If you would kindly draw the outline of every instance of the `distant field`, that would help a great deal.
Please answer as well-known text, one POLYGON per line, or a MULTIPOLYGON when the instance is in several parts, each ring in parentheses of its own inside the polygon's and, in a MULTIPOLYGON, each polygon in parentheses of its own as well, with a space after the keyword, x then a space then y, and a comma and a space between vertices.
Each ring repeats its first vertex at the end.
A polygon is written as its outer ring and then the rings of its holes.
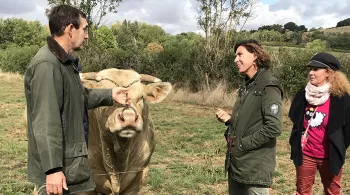
POLYGON ((343 27, 338 27, 330 28, 322 30, 322 31, 332 33, 343 33, 347 32, 350 33, 350 26, 341 26, 343 27))
MULTIPOLYGON (((289 46, 272 46, 266 45, 268 46, 265 46, 268 51, 273 52, 278 52, 280 48, 288 48, 290 50, 296 51, 300 51, 300 50, 302 51, 307 49, 305 47, 301 47, 296 45, 295 47, 289 46)), ((342 56, 347 55, 345 56, 350 56, 350 50, 338 49, 329 49, 331 53, 337 56, 342 56)))
POLYGON ((278 52, 278 51, 281 47, 286 48, 293 50, 302 50, 306 49, 302 47, 298 47, 284 46, 265 46, 267 50, 271 52, 271 51, 274 52, 278 52))
MULTIPOLYGON (((225 141, 222 134, 226 128, 215 119, 214 114, 216 107, 201 106, 190 104, 167 102, 150 106, 152 117, 155 123, 157 145, 151 161, 150 174, 142 194, 149 195, 222 195, 227 194, 227 188, 226 179, 223 173, 223 167, 225 151, 225 141)), ((26 195, 30 194, 33 186, 26 181, 26 148, 27 144, 24 127, 22 121, 22 114, 24 110, 25 102, 23 91, 23 81, 19 76, 0 73, 0 182, 0 195, 26 195)), ((289 150, 288 139, 290 128, 288 120, 285 120, 284 133, 278 138, 277 157, 277 165, 274 182, 271 191, 271 195, 286 195, 293 194, 295 187, 295 176, 294 167, 289 157, 289 150)), ((348 152, 342 183, 343 187, 343 194, 350 194, 350 156, 348 152)), ((322 194, 322 187, 318 176, 314 188, 314 194, 322 194)))

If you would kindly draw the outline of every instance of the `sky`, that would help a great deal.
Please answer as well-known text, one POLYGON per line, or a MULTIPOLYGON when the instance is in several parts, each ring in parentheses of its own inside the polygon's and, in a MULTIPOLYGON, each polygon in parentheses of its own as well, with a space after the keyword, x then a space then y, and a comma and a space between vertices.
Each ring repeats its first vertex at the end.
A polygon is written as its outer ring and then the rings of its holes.
MULTIPOLYGON (((279 24, 283 25, 288 22, 292 21, 299 25, 304 25, 309 29, 314 27, 317 28, 321 27, 326 28, 335 27, 338 22, 350 17, 350 0, 261 0, 255 6, 253 12, 254 17, 248 21, 243 29, 249 30, 256 29, 261 26, 266 25, 279 24)), ((183 32, 199 32, 197 23, 198 11, 198 5, 196 0, 123 0, 116 14, 111 14, 106 17, 104 24, 108 25, 125 19, 133 21, 137 20, 162 27, 167 33, 176 34, 183 32)), ((48 23, 45 14, 45 10, 47 6, 47 0, 0 0, 0 18, 7 18, 11 17, 22 18, 26 20, 38 20, 44 25, 48 23)))

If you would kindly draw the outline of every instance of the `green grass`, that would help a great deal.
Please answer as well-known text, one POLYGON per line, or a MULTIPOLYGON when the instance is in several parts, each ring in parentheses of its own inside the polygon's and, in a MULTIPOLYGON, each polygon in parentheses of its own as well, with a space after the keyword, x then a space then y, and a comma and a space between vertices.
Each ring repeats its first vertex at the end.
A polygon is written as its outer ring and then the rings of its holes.
MULTIPOLYGON (((225 151, 225 141, 223 135, 225 129, 224 125, 218 122, 214 116, 217 107, 207 107, 180 103, 164 102, 159 104, 154 104, 150 106, 152 118, 155 124, 156 148, 151 160, 149 175, 142 194, 149 195, 201 195, 205 194, 212 195, 222 195, 227 194, 227 179, 223 171, 225 151)), ((5 79, 0 76, 0 130, 0 195, 7 195, 30 194, 34 186, 26 181, 27 144, 24 126, 22 121, 25 102, 23 91, 23 81, 5 79)), ((274 182, 272 186, 271 195, 293 194, 295 189, 295 173, 294 166, 289 158, 289 150, 288 139, 291 126, 285 126, 283 134, 278 138, 277 155, 277 166, 274 175, 274 182)), ((343 194, 350 194, 350 162, 348 153, 342 180, 343 194)), ((314 187, 314 194, 322 194, 322 186, 318 175, 314 187)))
POLYGON ((32 184, 26 182, 26 174, 27 170, 26 166, 27 158, 27 144, 23 120, 23 115, 25 103, 23 88, 23 82, 18 79, 6 79, 0 75, 0 127, 0 194, 9 195, 30 194, 33 188, 32 184))

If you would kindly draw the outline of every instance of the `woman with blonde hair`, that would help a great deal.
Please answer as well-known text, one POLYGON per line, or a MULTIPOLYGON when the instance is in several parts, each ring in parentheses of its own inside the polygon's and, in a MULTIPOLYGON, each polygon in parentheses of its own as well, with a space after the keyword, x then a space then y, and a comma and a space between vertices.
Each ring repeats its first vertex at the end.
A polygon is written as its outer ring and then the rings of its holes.
POLYGON ((296 195, 307 195, 312 194, 312 186, 315 180, 316 171, 319 171, 324 189, 325 195, 336 195, 341 194, 341 184, 342 169, 346 155, 346 150, 350 143, 350 84, 346 76, 340 71, 341 65, 334 55, 321 52, 313 56, 310 62, 307 66, 310 68, 309 75, 309 80, 305 88, 298 92, 295 96, 290 107, 289 116, 293 124, 290 140, 291 150, 291 157, 296 167, 296 195))

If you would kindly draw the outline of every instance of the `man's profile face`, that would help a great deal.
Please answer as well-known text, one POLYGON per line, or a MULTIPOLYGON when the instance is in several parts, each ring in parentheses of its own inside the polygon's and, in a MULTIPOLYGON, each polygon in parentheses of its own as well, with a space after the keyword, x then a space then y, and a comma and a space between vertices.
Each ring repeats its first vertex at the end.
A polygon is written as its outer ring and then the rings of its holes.
POLYGON ((86 38, 87 40, 88 38, 88 24, 86 19, 81 17, 80 18, 80 25, 78 29, 73 28, 72 30, 71 41, 73 51, 77 51, 83 48, 83 44, 86 38))

